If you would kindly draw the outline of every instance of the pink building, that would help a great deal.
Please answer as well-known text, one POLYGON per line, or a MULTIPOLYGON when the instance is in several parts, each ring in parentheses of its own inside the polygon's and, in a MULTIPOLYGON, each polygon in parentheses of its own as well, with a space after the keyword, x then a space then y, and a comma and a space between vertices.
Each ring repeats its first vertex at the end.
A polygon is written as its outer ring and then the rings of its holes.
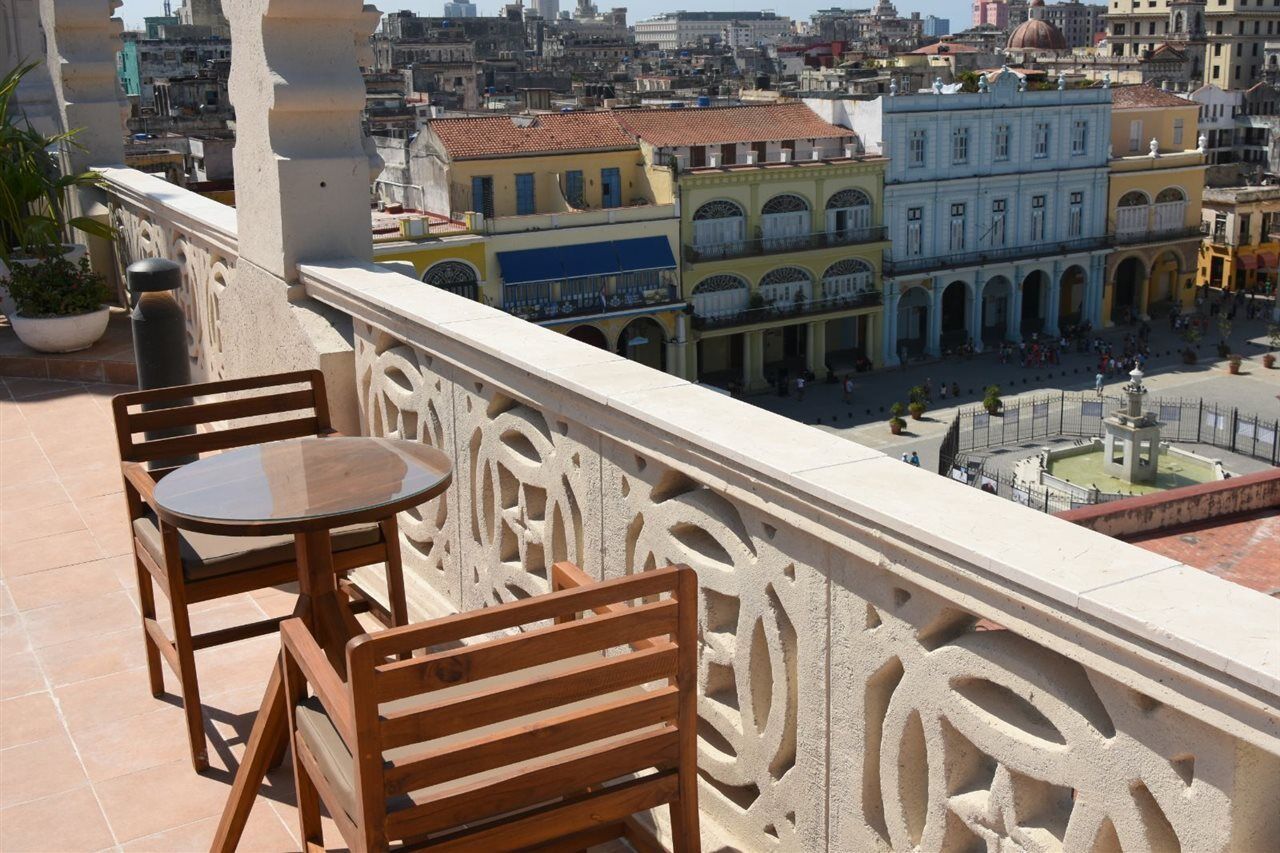
POLYGON ((977 0, 973 5, 972 25, 976 27, 985 24, 990 24, 1001 29, 1007 28, 1009 17, 1008 5, 1002 0, 977 0))

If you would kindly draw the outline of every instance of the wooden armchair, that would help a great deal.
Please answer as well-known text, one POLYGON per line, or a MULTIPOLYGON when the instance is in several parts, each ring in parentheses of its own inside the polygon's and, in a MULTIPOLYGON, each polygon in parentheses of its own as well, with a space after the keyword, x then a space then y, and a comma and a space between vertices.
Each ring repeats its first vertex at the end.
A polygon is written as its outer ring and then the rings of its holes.
MULTIPOLYGON (((134 550, 151 691, 158 697, 163 692, 162 657, 179 679, 194 765, 198 772, 209 766, 194 651, 276 631, 281 617, 228 627, 192 636, 188 608, 195 603, 296 581, 298 576, 293 536, 219 536, 178 529, 160 520, 154 508, 154 486, 174 467, 146 468, 146 463, 163 464, 200 454, 281 439, 332 434, 323 377, 319 371, 304 371, 127 393, 114 397, 113 408, 134 550), (168 597, 172 612, 172 640, 157 621, 154 585, 168 597), (196 433, 174 435, 194 426, 196 433)), ((355 568, 385 561, 391 612, 346 579, 342 588, 357 598, 356 610, 371 611, 385 624, 406 624, 407 614, 395 517, 382 522, 344 527, 333 532, 335 567, 344 574, 355 568)))
POLYGON ((354 638, 346 647, 349 683, 343 683, 300 619, 282 624, 282 656, 303 848, 324 851, 319 805, 322 800, 351 850, 367 853, 403 841, 406 848, 477 851, 578 850, 624 836, 641 852, 663 849, 634 814, 664 805, 669 806, 676 853, 699 850, 696 755, 697 579, 689 567, 669 567, 596 584, 569 563, 554 566, 552 594, 354 638), (420 656, 396 659, 418 649, 420 656), (461 640, 488 637, 464 646, 461 640))

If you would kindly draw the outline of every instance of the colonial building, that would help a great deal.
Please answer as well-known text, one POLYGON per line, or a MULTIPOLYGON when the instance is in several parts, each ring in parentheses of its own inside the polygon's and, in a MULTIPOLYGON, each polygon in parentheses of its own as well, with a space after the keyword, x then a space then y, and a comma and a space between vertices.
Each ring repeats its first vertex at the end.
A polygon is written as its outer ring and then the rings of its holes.
POLYGON ((871 101, 819 101, 813 106, 835 110, 832 119, 857 131, 872 152, 890 155, 885 192, 885 222, 893 239, 885 265, 885 328, 882 357, 887 365, 918 354, 938 356, 969 341, 977 349, 1004 339, 1018 340, 1036 331, 1054 333, 1067 323, 1084 320, 1100 325, 1107 238, 1108 143, 1111 135, 1110 88, 1026 91, 1017 74, 1004 68, 975 93, 894 94, 871 101))
POLYGON ((670 187, 654 187, 634 139, 622 130, 607 111, 436 119, 429 122, 413 141, 379 138, 379 145, 388 164, 377 184, 379 196, 392 206, 412 208, 432 215, 417 225, 405 224, 402 240, 379 245, 378 259, 410 260, 423 281, 480 300, 521 317, 678 375, 684 375, 685 316, 675 255, 679 242, 679 218, 670 187))
POLYGON ((1233 291, 1260 288, 1266 282, 1275 285, 1280 264, 1280 241, 1274 233, 1280 226, 1280 187, 1266 186, 1262 187, 1235 187, 1206 189, 1203 194, 1202 215, 1206 231, 1197 274, 1197 284, 1233 291))
MULTIPOLYGON (((880 270, 885 241, 882 217, 883 157, 864 155, 853 132, 822 120, 801 103, 672 111, 652 110, 615 111, 617 122, 639 140, 652 174, 674 174, 681 210, 682 276, 685 297, 691 302, 694 348, 689 376, 758 391, 784 370, 795 376, 803 368, 823 376, 827 367, 838 370, 879 362, 880 270)), ((655 189, 665 181, 653 179, 655 189)))
POLYGON ((672 51, 696 44, 705 39, 721 39, 726 26, 732 24, 739 28, 748 28, 751 43, 770 40, 790 32, 791 26, 790 19, 770 12, 745 11, 735 12, 692 12, 681 11, 664 13, 635 23, 634 28, 636 41, 656 44, 660 50, 672 51))
POLYGON ((1112 89, 1111 160, 1108 224, 1115 250, 1107 262, 1102 316, 1105 325, 1131 318, 1149 318, 1155 306, 1191 302, 1201 235, 1200 214, 1205 172, 1205 154, 1200 148, 1196 103, 1149 86, 1127 86, 1112 89))

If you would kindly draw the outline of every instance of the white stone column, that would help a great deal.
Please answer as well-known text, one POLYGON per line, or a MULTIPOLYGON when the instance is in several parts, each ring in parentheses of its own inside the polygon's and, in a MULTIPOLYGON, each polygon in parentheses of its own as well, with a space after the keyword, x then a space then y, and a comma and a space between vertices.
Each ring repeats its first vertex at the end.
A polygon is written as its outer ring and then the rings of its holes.
POLYGON ((1011 289, 1009 313, 1006 325, 1006 339, 1017 343, 1021 338, 1022 286, 1023 273, 1021 267, 1015 267, 1011 289))
POLYGON ((1045 323, 1044 328, 1046 333, 1056 337, 1060 333, 1059 324, 1061 288, 1062 262, 1058 259, 1052 266, 1052 276, 1047 289, 1048 303, 1045 307, 1045 323))
POLYGON ((941 333, 942 295, 944 287, 940 287, 938 282, 935 278, 931 293, 926 342, 926 354, 936 357, 941 355, 940 337, 941 333))
POLYGON ((57 101, 47 64, 45 39, 40 20, 40 0, 8 0, 0 9, 0 69, 11 69, 23 64, 34 63, 35 67, 23 78, 16 91, 16 101, 9 106, 15 106, 39 132, 52 135, 60 129, 61 123, 57 101))
POLYGON ((806 356, 807 368, 815 374, 821 380, 825 375, 824 369, 826 350, 826 321, 815 321, 807 323, 806 334, 806 356))
POLYGON ((40 0, 40 18, 46 40, 46 61, 63 129, 77 130, 76 146, 64 149, 64 168, 81 173, 93 166, 121 165, 124 159, 125 105, 119 87, 116 64, 123 24, 111 14, 120 4, 119 0, 40 0))
POLYGON ((230 23, 235 48, 228 91, 236 112, 237 134, 234 159, 240 257, 289 282, 296 281, 296 264, 341 258, 370 259, 372 243, 370 216, 370 156, 361 125, 366 93, 359 65, 373 63, 367 39, 378 22, 378 11, 353 0, 223 0, 224 11, 230 23))
POLYGON ((900 359, 897 351, 898 323, 898 314, 901 295, 896 285, 886 285, 887 297, 884 301, 883 313, 883 365, 887 367, 900 365, 900 359))
POLYGON ((969 329, 973 347, 975 352, 981 353, 983 349, 982 333, 983 329, 983 289, 985 284, 982 280, 981 271, 975 271, 973 278, 972 289, 973 297, 970 312, 969 329))

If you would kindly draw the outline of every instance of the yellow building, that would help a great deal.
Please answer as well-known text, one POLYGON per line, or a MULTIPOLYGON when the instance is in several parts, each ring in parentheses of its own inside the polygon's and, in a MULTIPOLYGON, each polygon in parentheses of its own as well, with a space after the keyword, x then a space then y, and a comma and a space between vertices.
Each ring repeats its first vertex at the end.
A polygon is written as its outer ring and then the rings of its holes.
POLYGON ((824 122, 801 103, 670 111, 616 111, 619 123, 639 139, 655 186, 659 176, 674 175, 681 214, 681 277, 684 296, 691 304, 694 348, 689 354, 689 377, 749 391, 762 390, 784 373, 793 378, 806 369, 818 376, 878 364, 881 350, 881 255, 886 245, 881 216, 885 159, 858 155, 854 132, 824 122))
POLYGON ((423 281, 481 300, 516 315, 677 375, 686 375, 686 312, 678 281, 679 220, 668 177, 650 175, 635 139, 623 132, 607 111, 433 119, 408 147, 405 171, 394 180, 398 198, 418 200, 431 215, 418 225, 411 213, 402 233, 375 242, 375 258, 380 261, 409 260, 423 281))
POLYGON ((1234 291, 1245 290, 1257 287, 1260 291, 1265 283, 1275 284, 1280 263, 1280 241, 1273 232, 1280 226, 1280 186, 1215 188, 1204 190, 1202 217, 1204 221, 1205 236, 1199 260, 1197 284, 1234 291))
POLYGON ((1112 130, 1108 211, 1109 232, 1115 248, 1107 261, 1102 313, 1104 326, 1124 321, 1127 317, 1149 319, 1152 313, 1175 302, 1185 305, 1192 301, 1201 233, 1201 207, 1206 161, 1198 142, 1198 104, 1146 85, 1113 88, 1112 130))

